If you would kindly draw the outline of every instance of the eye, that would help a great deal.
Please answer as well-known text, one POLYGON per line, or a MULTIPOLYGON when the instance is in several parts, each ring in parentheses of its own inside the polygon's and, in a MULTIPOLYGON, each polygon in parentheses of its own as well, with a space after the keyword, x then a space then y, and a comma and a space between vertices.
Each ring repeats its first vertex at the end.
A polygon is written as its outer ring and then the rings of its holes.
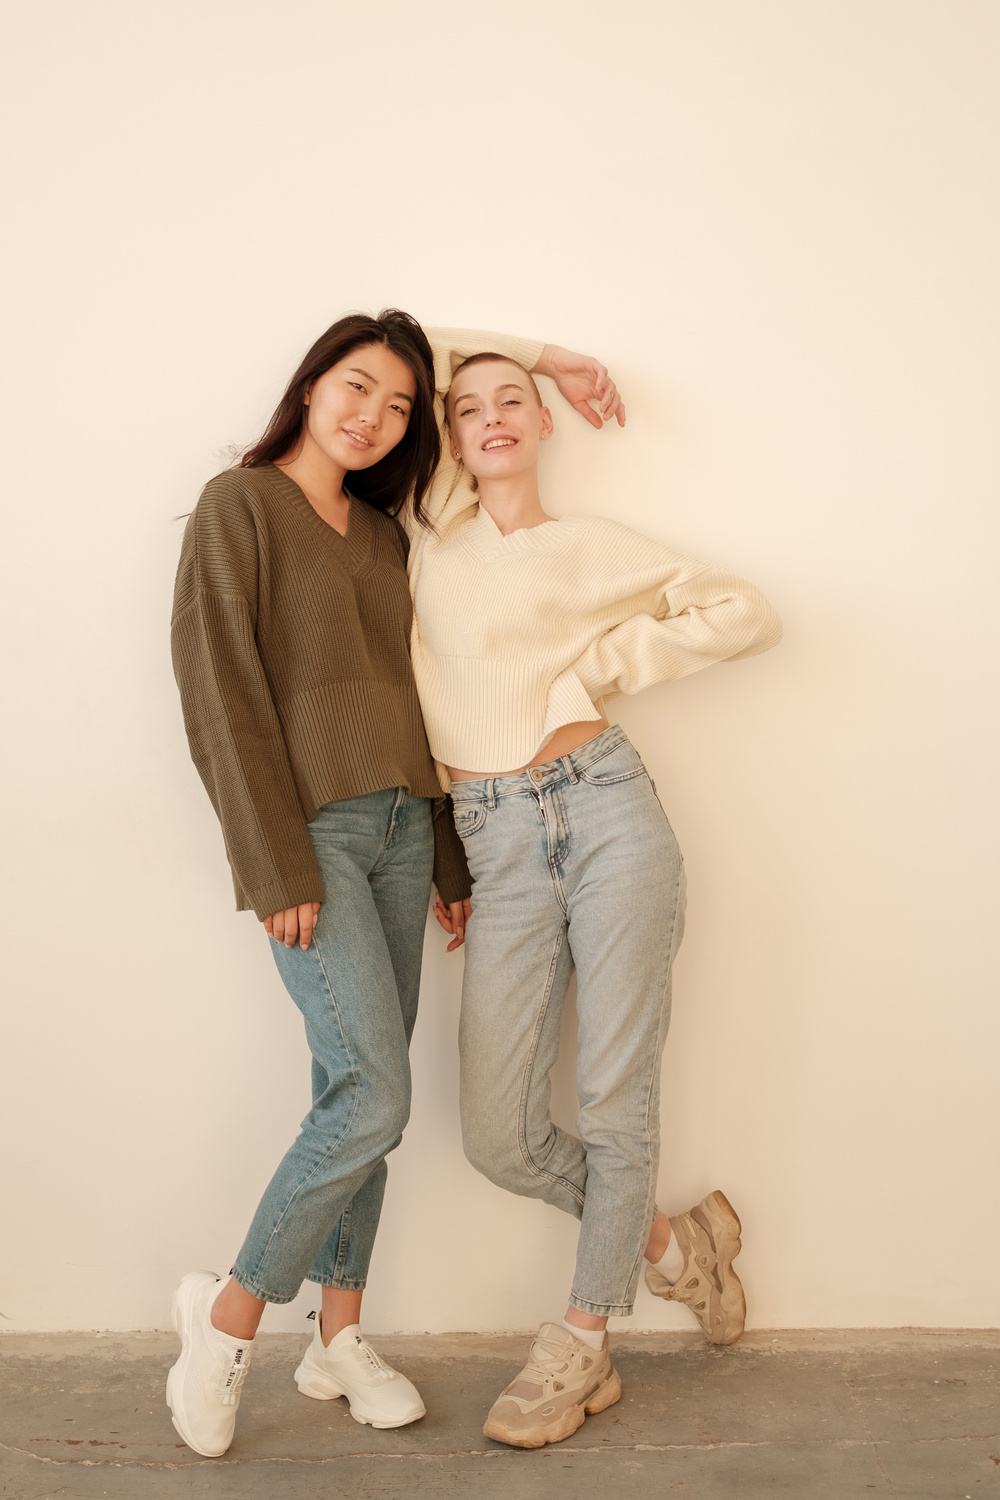
POLYGON ((467 407, 460 411, 459 411, 458 415, 461 416, 471 415, 475 413, 476 409, 475 407, 467 407))
POLYGON ((347 384, 354 389, 365 393, 365 389, 363 385, 357 382, 347 381, 347 384))
POLYGON ((520 398, 509 398, 503 402, 504 405, 520 405, 521 403, 520 398))
POLYGON ((390 408, 397 412, 401 415, 405 417, 408 415, 407 410, 398 405, 394 405, 390 408))

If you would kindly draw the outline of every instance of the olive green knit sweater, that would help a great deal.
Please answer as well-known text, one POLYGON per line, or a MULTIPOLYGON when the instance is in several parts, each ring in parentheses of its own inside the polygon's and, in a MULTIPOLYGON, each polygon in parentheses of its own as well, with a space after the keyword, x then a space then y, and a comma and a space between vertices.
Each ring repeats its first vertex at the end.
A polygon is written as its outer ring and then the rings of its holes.
POLYGON ((354 499, 346 538, 320 519, 295 482, 271 465, 226 471, 207 484, 185 530, 176 584, 171 646, 192 756, 222 824, 239 909, 253 909, 259 917, 325 896, 307 825, 325 803, 399 786, 434 799, 435 882, 444 901, 460 900, 472 890, 464 855, 429 754, 408 653, 412 609, 406 571, 407 539, 397 521, 354 499))

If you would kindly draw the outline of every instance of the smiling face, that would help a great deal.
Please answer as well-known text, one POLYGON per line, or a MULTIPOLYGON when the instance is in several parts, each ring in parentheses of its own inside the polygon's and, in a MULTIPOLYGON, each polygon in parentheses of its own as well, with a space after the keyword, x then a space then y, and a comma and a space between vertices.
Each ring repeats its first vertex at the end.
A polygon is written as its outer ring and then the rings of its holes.
POLYGON ((552 434, 552 414, 542 405, 535 384, 519 365, 498 359, 466 365, 456 375, 447 399, 451 452, 478 480, 502 479, 523 473, 537 462, 539 444, 552 434))
POLYGON ((355 471, 373 466, 399 443, 406 431, 416 391, 414 375, 404 360, 383 345, 367 344, 353 351, 318 378, 306 394, 306 413, 300 457, 312 447, 346 470, 355 471))

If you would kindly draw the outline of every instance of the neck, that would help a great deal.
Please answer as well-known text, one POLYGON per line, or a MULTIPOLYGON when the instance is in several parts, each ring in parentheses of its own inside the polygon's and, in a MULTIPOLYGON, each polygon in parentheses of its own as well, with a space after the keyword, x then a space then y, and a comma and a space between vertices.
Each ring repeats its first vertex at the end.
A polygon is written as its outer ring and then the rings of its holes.
POLYGON ((522 528, 527 529, 543 524, 552 519, 543 509, 538 490, 537 468, 528 473, 504 479, 479 480, 479 502, 504 536, 522 528))
POLYGON ((323 504, 332 504, 342 496, 347 469, 333 462, 306 433, 297 448, 276 461, 276 465, 296 482, 311 501, 323 504))

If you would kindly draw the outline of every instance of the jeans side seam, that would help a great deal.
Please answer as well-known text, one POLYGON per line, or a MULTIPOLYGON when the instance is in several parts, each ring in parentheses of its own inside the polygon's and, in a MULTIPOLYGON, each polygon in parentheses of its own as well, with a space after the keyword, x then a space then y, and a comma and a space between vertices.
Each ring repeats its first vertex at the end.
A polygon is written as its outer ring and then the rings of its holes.
POLYGON ((522 1077, 521 1095, 519 1100, 517 1127, 519 1148, 524 1162, 529 1171, 538 1177, 547 1179, 554 1184, 564 1186, 582 1205, 585 1195, 576 1185, 560 1175, 549 1172, 537 1164, 531 1156, 527 1143, 526 1120, 531 1077, 539 1039, 551 995, 557 965, 566 937, 565 926, 558 934, 550 963, 549 973, 535 1025, 522 1077))
MULTIPOLYGON (((666 963, 660 990, 660 1015, 657 1033, 657 1042, 652 1059, 646 1089, 646 1098, 644 1115, 645 1125, 645 1146, 649 1159, 649 1172, 651 1207, 655 1206, 656 1184, 652 1170, 651 1151, 652 1138, 649 1126, 653 1088, 657 1073, 662 1064, 664 1015, 663 995, 669 982, 676 948, 676 937, 678 926, 679 904, 683 875, 683 864, 679 864, 672 907, 673 917, 666 953, 666 963)), ((632 1286, 640 1271, 645 1249, 644 1243, 639 1250, 626 1286, 632 1286)))
POLYGON ((338 1240, 338 1250, 334 1272, 335 1276, 342 1273, 347 1257, 351 1215, 353 1201, 347 1205, 341 1217, 341 1228, 338 1240))
POLYGON ((321 943, 314 937, 313 945, 316 961, 322 975, 323 981, 330 1004, 336 1015, 338 1028, 348 1059, 353 1096, 350 1114, 341 1131, 313 1164, 309 1172, 297 1181, 272 1229, 265 1246, 258 1259, 255 1274, 260 1274, 283 1223, 295 1200, 310 1181, 337 1151, 351 1129, 359 1106, 360 1088, 356 1063, 348 1044, 332 985, 323 960, 321 943))

